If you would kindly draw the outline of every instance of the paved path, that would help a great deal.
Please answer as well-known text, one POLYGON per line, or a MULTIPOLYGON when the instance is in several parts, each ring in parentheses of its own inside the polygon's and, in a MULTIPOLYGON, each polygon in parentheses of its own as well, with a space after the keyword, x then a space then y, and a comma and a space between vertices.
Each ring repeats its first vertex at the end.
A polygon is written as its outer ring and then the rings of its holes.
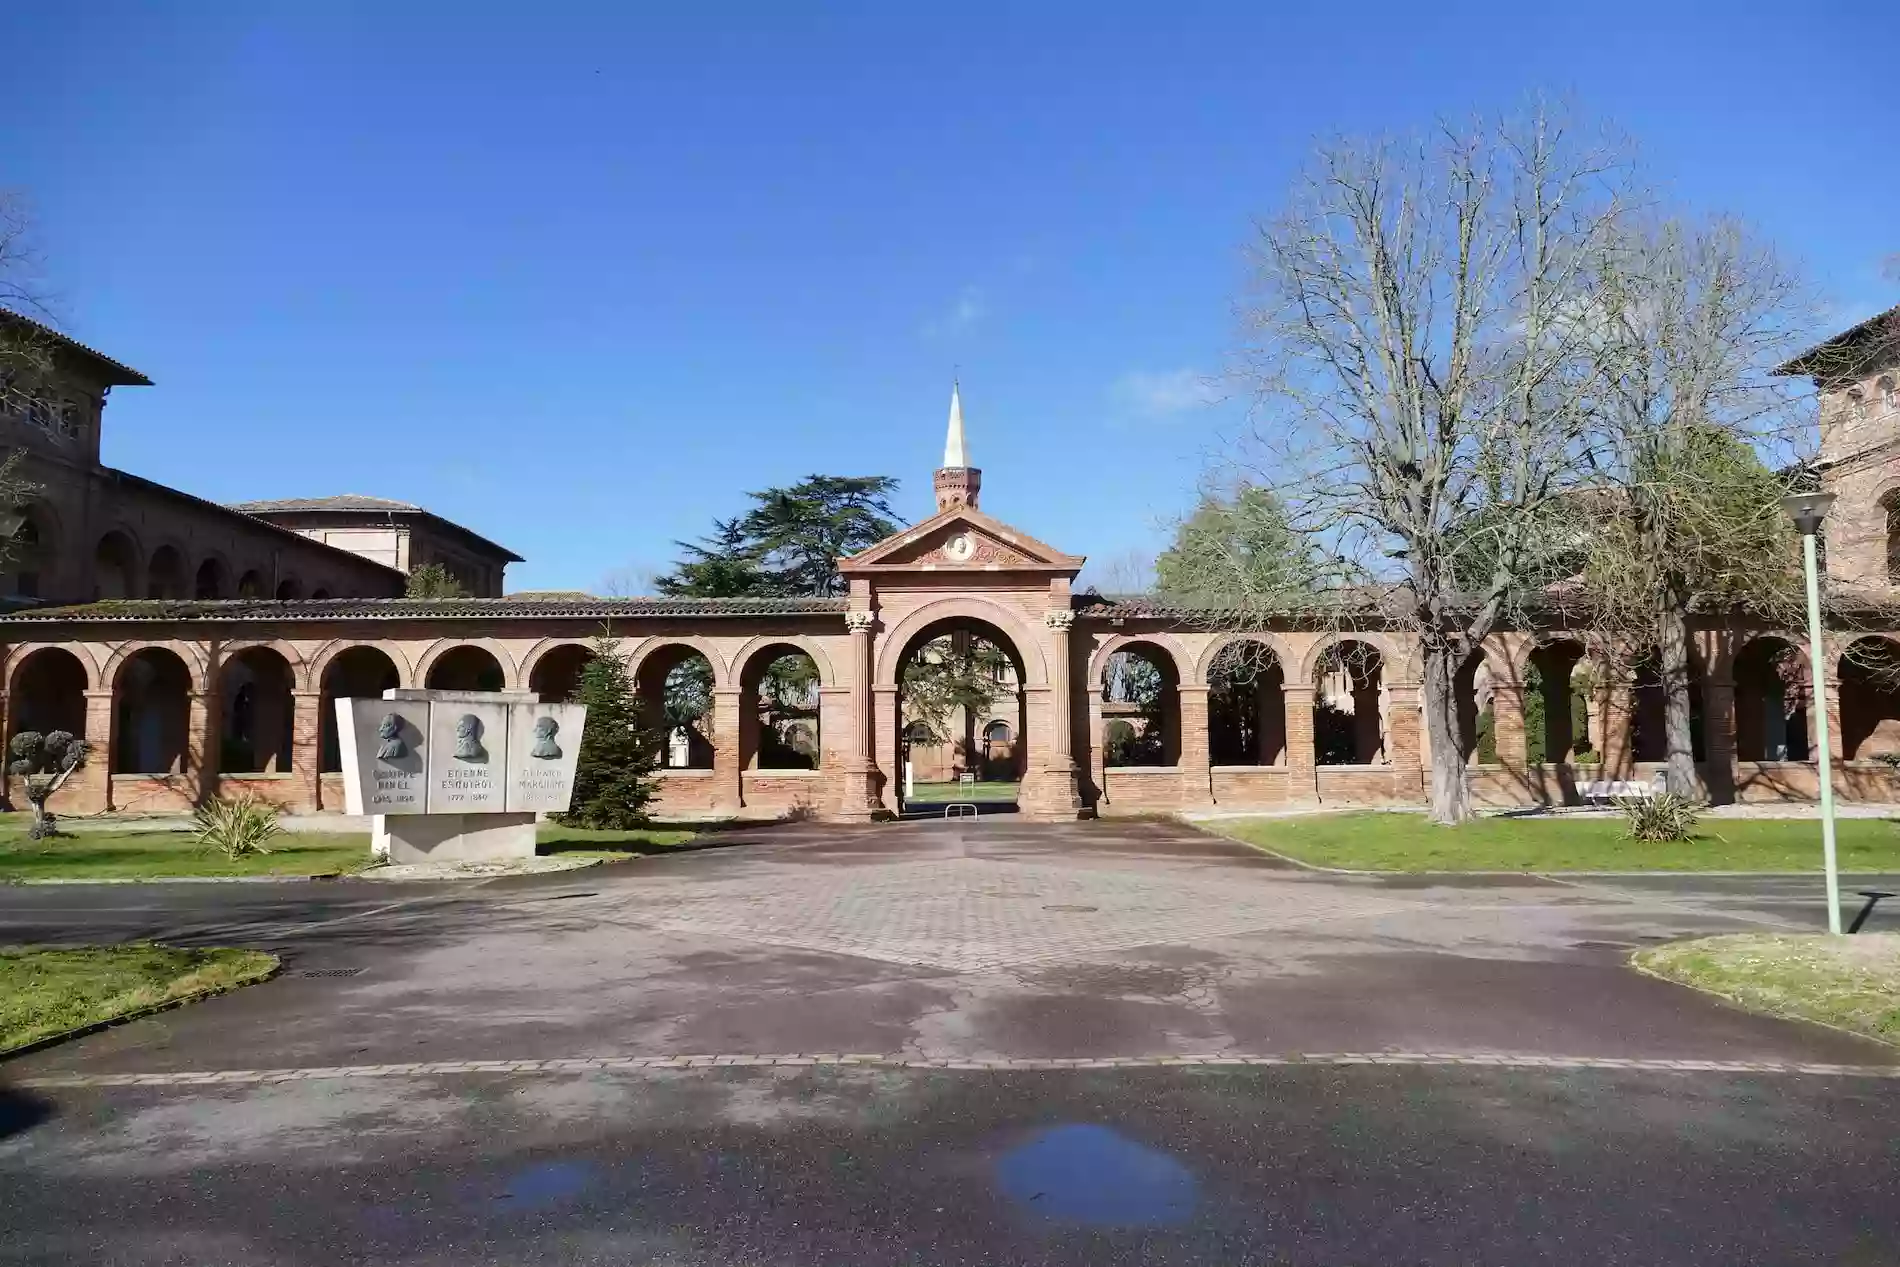
POLYGON ((1630 946, 1704 930, 1817 926, 1813 886, 1791 881, 1341 878, 1296 871, 1232 843, 1162 822, 1042 827, 995 819, 956 826, 734 833, 747 846, 481 885, 116 886, 0 889, 0 941, 132 938, 273 946, 289 963, 278 981, 0 1065, 0 1264, 501 1265, 1330 1263, 1876 1263, 1890 1260, 1900 1203, 1893 1051, 1838 1034, 1752 1017, 1625 969, 1630 946))
POLYGON ((970 824, 738 834, 751 845, 477 887, 316 885, 0 889, 0 940, 142 936, 272 946, 287 956, 281 980, 11 1063, 13 1077, 625 1057, 865 1054, 912 1060, 978 1061, 1382 1052, 1861 1064, 1889 1063, 1889 1049, 1820 1030, 1756 1018, 1626 970, 1629 947, 1688 933, 1815 923, 1819 906, 1797 881, 1354 878, 1302 873, 1227 840, 1169 823, 1037 825, 994 819, 970 824))

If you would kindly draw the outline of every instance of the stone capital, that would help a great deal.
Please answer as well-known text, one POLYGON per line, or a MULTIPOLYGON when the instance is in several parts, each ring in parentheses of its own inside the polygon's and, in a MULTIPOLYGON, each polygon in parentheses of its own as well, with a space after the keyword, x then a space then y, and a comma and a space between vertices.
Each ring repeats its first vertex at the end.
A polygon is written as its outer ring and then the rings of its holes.
POLYGON ((852 634, 869 634, 875 629, 877 622, 876 614, 868 610, 850 610, 844 613, 848 631, 852 634))
POLYGON ((1065 633, 1072 629, 1075 621, 1075 614, 1072 609, 1062 608, 1049 610, 1044 613, 1043 620, 1046 626, 1052 630, 1061 633, 1065 633))

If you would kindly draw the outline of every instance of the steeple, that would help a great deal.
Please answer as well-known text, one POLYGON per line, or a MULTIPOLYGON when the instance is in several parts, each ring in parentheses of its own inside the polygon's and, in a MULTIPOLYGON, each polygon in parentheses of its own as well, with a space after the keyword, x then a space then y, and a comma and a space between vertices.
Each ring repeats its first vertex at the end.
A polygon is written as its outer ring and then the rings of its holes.
POLYGON ((944 458, 942 465, 943 469, 967 468, 967 464, 964 431, 959 385, 954 378, 949 411, 948 427, 944 458))
POLYGON ((935 472, 934 484, 939 512, 963 506, 976 507, 980 493, 981 471, 968 465, 959 385, 953 378, 953 384, 943 465, 935 472))

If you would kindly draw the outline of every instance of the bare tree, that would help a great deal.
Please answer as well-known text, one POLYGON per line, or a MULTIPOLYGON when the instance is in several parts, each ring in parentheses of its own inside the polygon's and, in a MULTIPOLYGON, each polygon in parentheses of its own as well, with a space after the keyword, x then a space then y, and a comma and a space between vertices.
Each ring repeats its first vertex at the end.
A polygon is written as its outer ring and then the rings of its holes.
POLYGON ((1108 595, 1132 595, 1150 593, 1155 587, 1155 559, 1151 553, 1131 548, 1099 561, 1092 558, 1079 579, 1082 590, 1108 595))
MULTIPOLYGON (((1259 399, 1252 449, 1241 459, 1327 559, 1323 571, 1354 582, 1356 601, 1329 605, 1338 616, 1370 605, 1415 632, 1422 649, 1423 711, 1432 755, 1431 819, 1454 824, 1471 816, 1454 687, 1462 664, 1543 584, 1551 504, 1564 491, 1588 397, 1593 349, 1579 326, 1580 296, 1633 204, 1621 148, 1583 137, 1541 107, 1527 118, 1440 131, 1423 143, 1344 142, 1322 149, 1279 218, 1261 225, 1251 251, 1257 288, 1243 309, 1247 342, 1240 363, 1259 399)), ((1290 593, 1249 598, 1253 615, 1312 606, 1310 597, 1290 593)))
POLYGON ((1593 395, 1583 456, 1587 481, 1576 500, 1578 522, 1590 523, 1583 586, 1596 656, 1623 674, 1653 664, 1663 692, 1667 790, 1686 797, 1697 793, 1691 729, 1690 612, 1742 612, 1784 627, 1800 627, 1803 607, 1798 541, 1779 503, 1788 483, 1771 468, 1787 469, 1807 425, 1804 393, 1774 368, 1796 348, 1809 315, 1803 287, 1790 269, 1733 221, 1698 226, 1669 221, 1630 230, 1600 258, 1588 315, 1602 385, 1593 395))

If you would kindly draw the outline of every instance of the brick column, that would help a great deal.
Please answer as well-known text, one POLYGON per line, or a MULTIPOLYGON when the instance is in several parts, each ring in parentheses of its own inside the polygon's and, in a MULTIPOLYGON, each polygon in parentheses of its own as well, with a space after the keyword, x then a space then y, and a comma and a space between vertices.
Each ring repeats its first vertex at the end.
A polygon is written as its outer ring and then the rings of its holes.
POLYGON ((1825 701, 1828 736, 1829 754, 1834 763, 1838 763, 1846 759, 1841 724, 1840 685, 1839 679, 1830 677, 1825 683, 1823 691, 1810 693, 1809 728, 1811 759, 1818 761, 1818 730, 1816 724, 1815 708, 1818 701, 1825 701))
POLYGON ((1044 645, 1049 668, 1045 732, 1040 743, 1031 742, 1031 754, 1038 765, 1033 786, 1023 788, 1023 809, 1043 817, 1058 819, 1077 817, 1082 805, 1077 792, 1077 769, 1073 753, 1073 706, 1071 677, 1073 610, 1063 607, 1044 612, 1044 623, 1047 633, 1044 645))
POLYGON ((1608 780, 1627 779, 1633 768, 1633 721, 1634 693, 1626 680, 1612 680, 1598 690, 1600 718, 1592 726, 1593 736, 1601 756, 1601 777, 1608 780))
POLYGON ((1262 766, 1286 764, 1286 712, 1282 686, 1271 686, 1271 680, 1263 674, 1256 679, 1255 693, 1256 713, 1256 748, 1255 759, 1262 766))
MULTIPOLYGON (((1411 683, 1389 685, 1385 691, 1387 712, 1386 725, 1386 754, 1392 768, 1394 793, 1403 799, 1422 800, 1424 790, 1420 732, 1419 685, 1411 683)), ((1455 762, 1458 754, 1451 753, 1446 758, 1455 762)))
POLYGON ((1498 763, 1513 772, 1523 771, 1528 765, 1528 738, 1525 727, 1523 687, 1518 683, 1493 682, 1492 699, 1494 738, 1498 763))
POLYGON ((86 717, 84 738, 89 746, 88 764, 70 778, 50 807, 57 813, 62 812, 86 814, 102 812, 111 808, 111 770, 116 724, 116 711, 112 689, 85 691, 86 717))
POLYGON ((1285 713, 1286 750, 1285 754, 1287 801, 1297 803, 1310 803, 1318 799, 1314 729, 1314 706, 1315 688, 1310 684, 1287 683, 1282 690, 1285 713))
POLYGON ((193 692, 188 695, 188 716, 185 748, 180 771, 188 794, 195 804, 217 793, 220 746, 220 701, 216 692, 193 692))
POLYGON ((1098 809, 1107 801, 1106 776, 1106 760, 1104 736, 1104 717, 1099 692, 1091 688, 1089 692, 1089 737, 1088 741, 1090 776, 1092 787, 1092 803, 1098 809))
POLYGON ((1177 687, 1181 728, 1179 766, 1181 777, 1181 804, 1185 809, 1212 805, 1208 704, 1209 688, 1205 685, 1177 687))
POLYGON ((713 691, 713 701, 711 735, 714 747, 714 775, 712 805, 715 812, 736 813, 743 805, 740 741, 740 704, 742 692, 733 688, 718 688, 713 691))
POLYGON ((851 740, 847 752, 839 806, 840 817, 852 819, 868 819, 882 810, 876 785, 875 738, 873 632, 877 624, 875 614, 868 610, 852 610, 845 613, 850 636, 850 693, 849 709, 851 740))
POLYGON ((291 750, 288 756, 289 768, 293 775, 291 801, 292 807, 301 812, 314 812, 321 808, 320 797, 322 754, 322 693, 314 691, 297 691, 292 694, 292 725, 291 750))
POLYGON ((1720 804, 1731 803, 1735 798, 1736 776, 1735 759, 1736 745, 1735 686, 1731 680, 1711 678, 1703 679, 1701 686, 1705 753, 1704 770, 1704 791, 1712 802, 1720 804))

